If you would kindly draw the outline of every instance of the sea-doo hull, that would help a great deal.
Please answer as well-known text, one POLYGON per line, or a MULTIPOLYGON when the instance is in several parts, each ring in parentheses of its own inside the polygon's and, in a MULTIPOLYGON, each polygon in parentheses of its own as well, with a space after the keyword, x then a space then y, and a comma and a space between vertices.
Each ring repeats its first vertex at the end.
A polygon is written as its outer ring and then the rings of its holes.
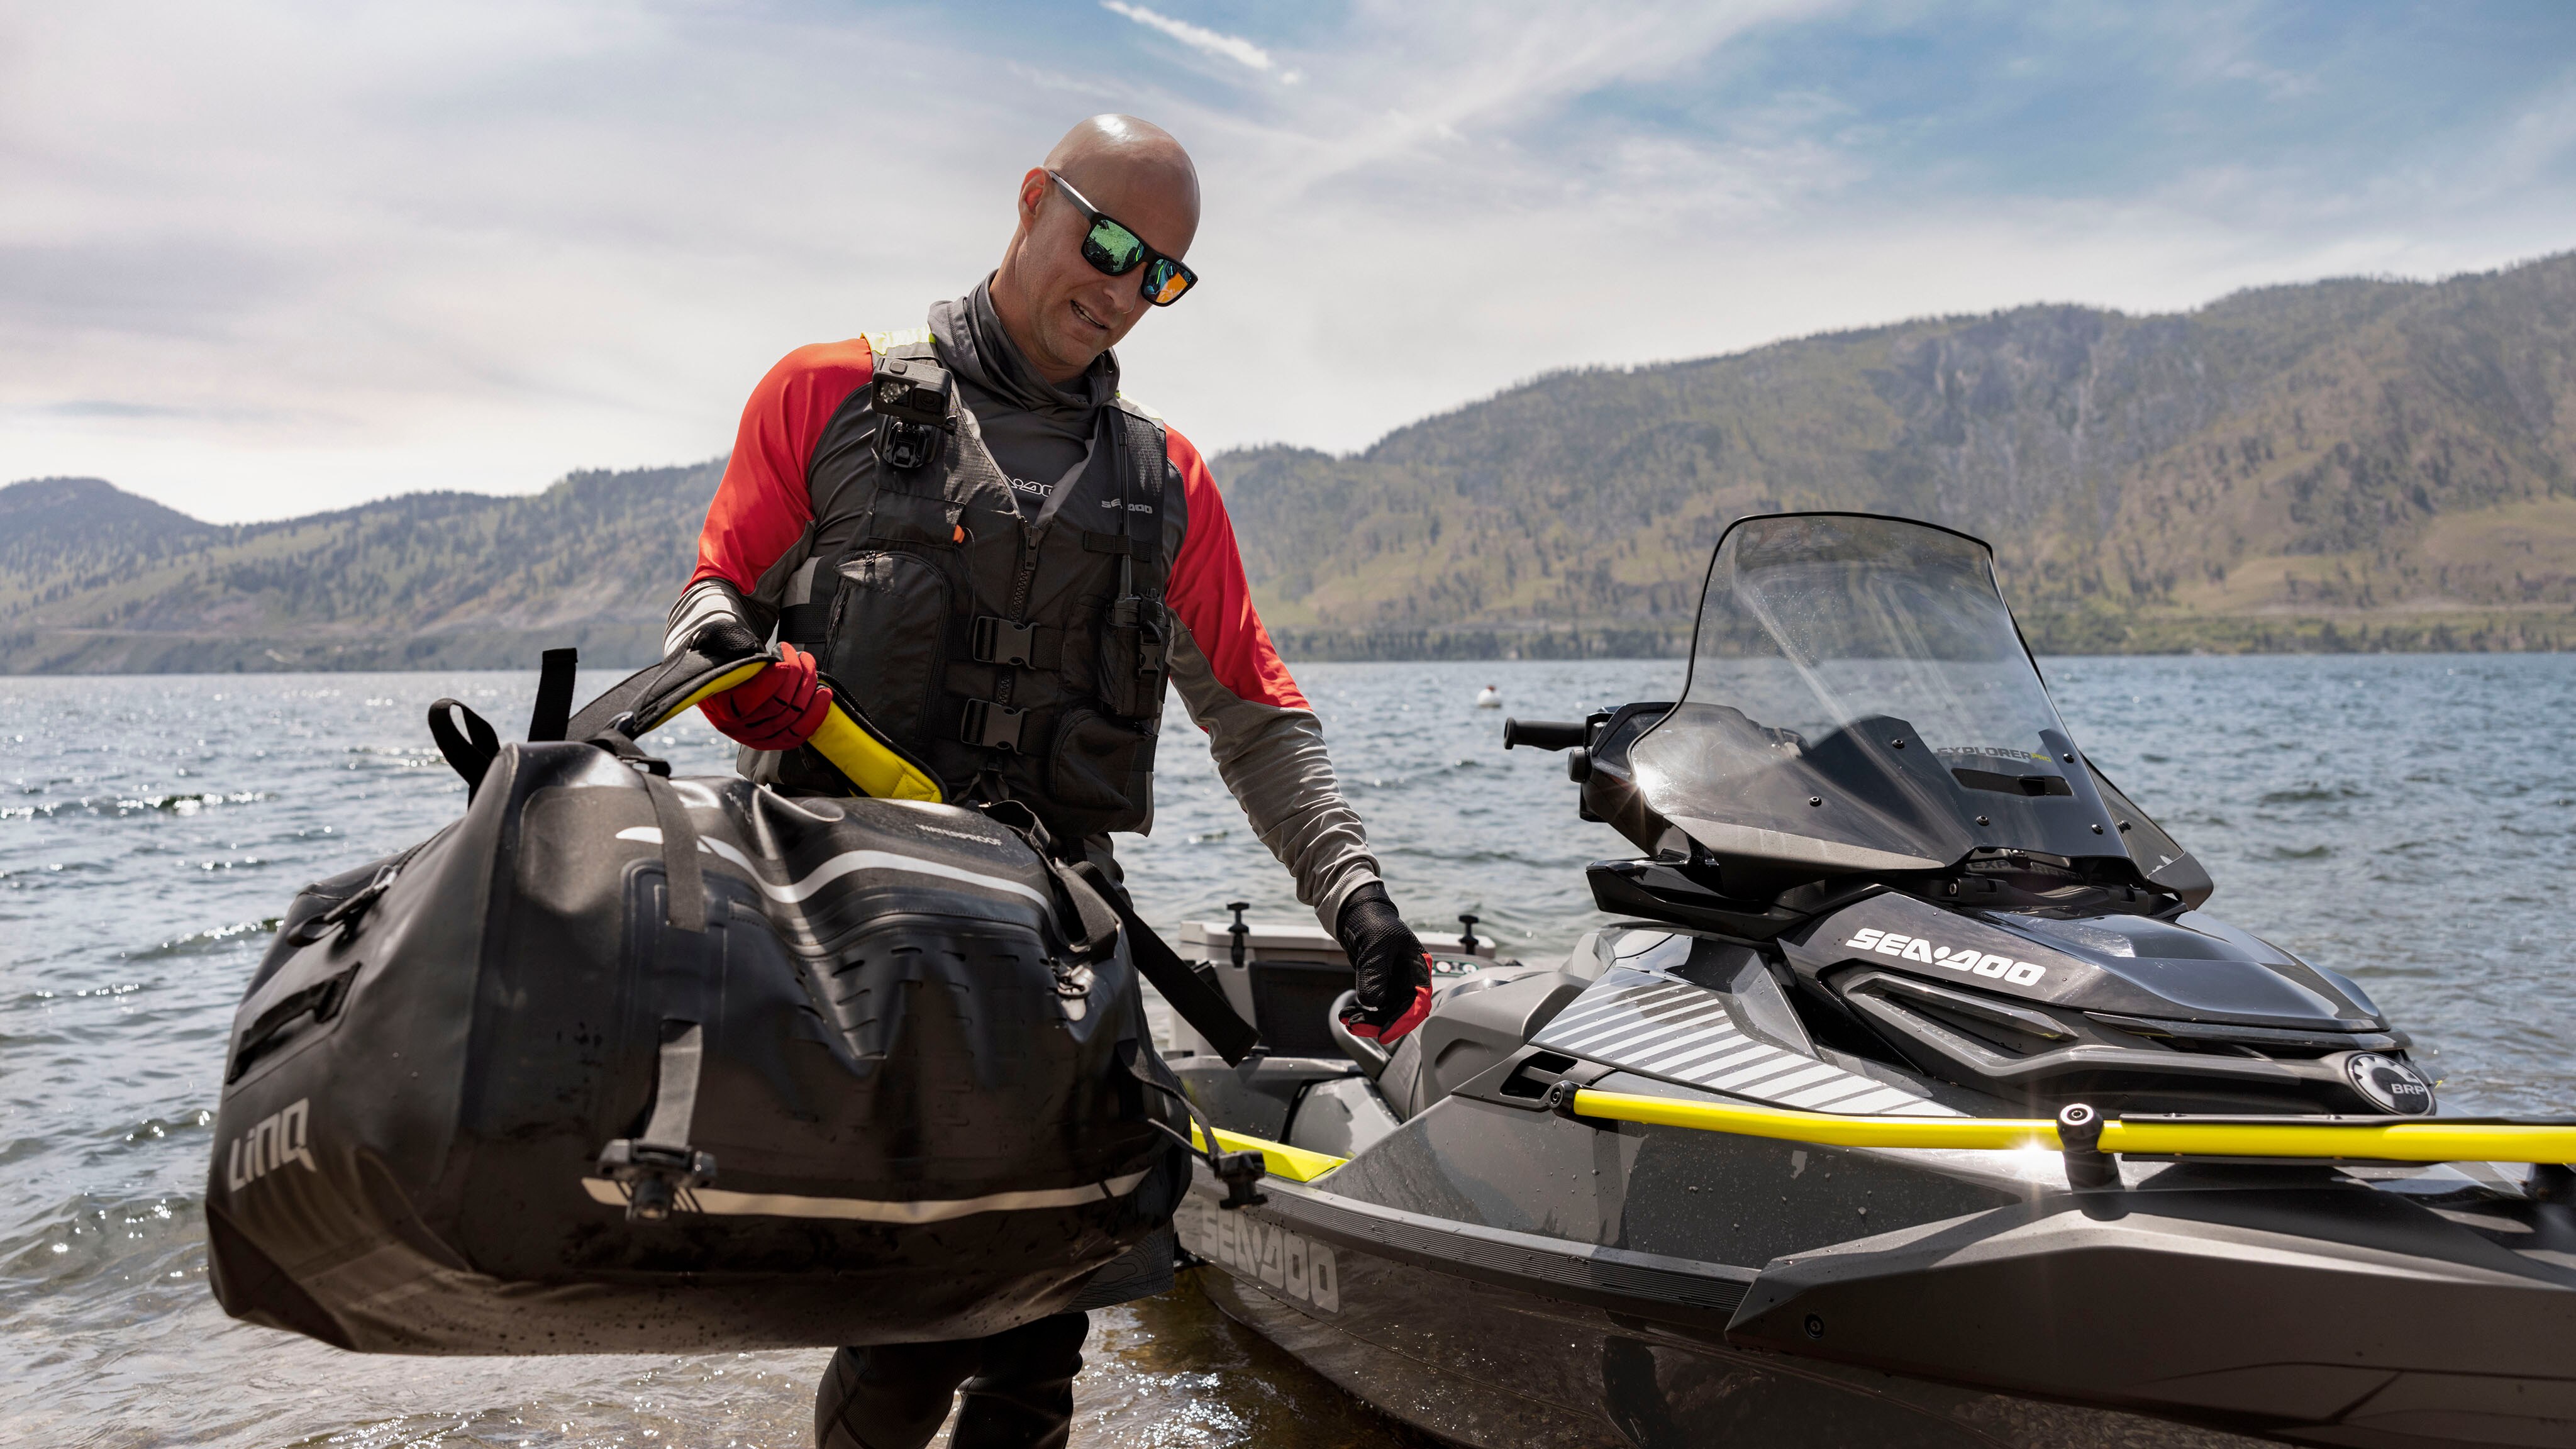
POLYGON ((2266 1440, 2385 1449, 2576 1443, 2576 1126, 2439 1118, 2433 1081, 2361 984, 2206 914, 2210 876, 2078 748, 2049 698, 1976 539, 1903 519, 1809 513, 1738 520, 1714 552, 1681 699, 1601 710, 1580 723, 1506 722, 1504 746, 1565 750, 1586 819, 1608 823, 1642 853, 1589 868, 1596 904, 1631 920, 1588 934, 1559 966, 1471 968, 1396 1048, 1336 1037, 1348 1059, 1179 1068, 1219 1131, 1279 1144, 1269 1201, 1227 1212, 1199 1190, 1180 1226, 1218 1303, 1375 1404, 1437 1435, 1472 1444, 2150 1445, 2266 1440))
POLYGON ((2173 1165, 2120 1192, 2070 1193, 2053 1154, 1893 1153, 1580 1120, 1453 1096, 1314 1184, 1267 1183, 1268 1203, 1228 1213, 1204 1178, 1177 1226, 1217 1304, 1356 1394, 1423 1430, 1467 1444, 1846 1444, 2220 1444, 2260 1438, 2335 1445, 2556 1444, 2576 1441, 2576 1367, 2557 1352, 2576 1332, 2576 1221, 2565 1206, 2511 1199, 2445 1168, 2368 1183, 2315 1167, 2209 1174, 2173 1165), (1782 1251, 1795 1238, 1885 1223, 1894 1230, 1782 1251))

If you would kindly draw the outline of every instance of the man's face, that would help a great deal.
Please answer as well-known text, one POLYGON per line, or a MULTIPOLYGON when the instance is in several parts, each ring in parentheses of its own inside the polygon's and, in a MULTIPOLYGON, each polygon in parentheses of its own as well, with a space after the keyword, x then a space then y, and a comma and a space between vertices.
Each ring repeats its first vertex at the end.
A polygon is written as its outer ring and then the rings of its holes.
MULTIPOLYGON (((1103 352, 1122 340, 1152 305, 1140 293, 1140 271, 1111 278, 1097 270, 1082 255, 1081 244, 1091 220, 1040 167, 1025 176, 1018 195, 1019 227, 995 283, 996 301, 1006 323, 1041 374, 1059 383, 1079 375, 1103 352)), ((1181 260, 1193 237, 1196 221, 1195 197, 1159 174, 1103 165, 1084 175, 1068 170, 1066 178, 1096 206, 1160 253, 1181 260)))

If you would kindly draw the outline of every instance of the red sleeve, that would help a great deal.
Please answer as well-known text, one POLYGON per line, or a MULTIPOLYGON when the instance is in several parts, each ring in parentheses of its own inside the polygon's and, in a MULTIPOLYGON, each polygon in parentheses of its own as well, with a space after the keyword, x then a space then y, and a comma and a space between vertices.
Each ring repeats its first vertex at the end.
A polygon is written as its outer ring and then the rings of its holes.
POLYGON ((1252 603, 1229 515, 1211 473, 1196 448, 1177 431, 1166 429, 1168 455, 1181 476, 1187 527, 1167 584, 1166 599, 1209 663, 1216 682, 1244 700, 1284 708, 1311 708, 1273 645, 1252 603))
POLYGON ((756 387, 742 414, 737 440, 701 533, 697 566, 689 583, 721 577, 749 595, 764 572, 793 545, 813 517, 807 467, 823 430, 846 399, 872 379, 872 352, 863 339, 801 347, 774 366, 756 387))

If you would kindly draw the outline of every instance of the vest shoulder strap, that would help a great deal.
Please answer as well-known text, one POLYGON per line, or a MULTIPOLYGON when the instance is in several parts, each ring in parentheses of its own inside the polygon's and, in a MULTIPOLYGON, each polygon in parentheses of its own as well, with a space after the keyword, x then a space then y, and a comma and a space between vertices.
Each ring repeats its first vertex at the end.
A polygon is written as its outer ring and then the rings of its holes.
POLYGON ((875 356, 901 355, 906 356, 928 356, 933 351, 934 335, 927 326, 910 328, 863 332, 861 336, 875 356))
POLYGON ((1169 462, 1165 428, 1158 415, 1121 394, 1112 405, 1122 425, 1122 464, 1129 470, 1128 495, 1145 506, 1128 514, 1126 527, 1132 555, 1148 589, 1159 596, 1169 575, 1164 546, 1164 511, 1169 462))

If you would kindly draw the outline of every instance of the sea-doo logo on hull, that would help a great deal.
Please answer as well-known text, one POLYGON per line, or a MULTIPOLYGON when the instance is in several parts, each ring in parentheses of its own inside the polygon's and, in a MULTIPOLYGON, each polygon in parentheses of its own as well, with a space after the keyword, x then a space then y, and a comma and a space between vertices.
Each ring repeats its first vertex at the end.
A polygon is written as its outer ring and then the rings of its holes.
POLYGON ((293 1161, 316 1173, 319 1168, 308 1149, 309 1099, 302 1099, 264 1119, 229 1145, 226 1180, 229 1188, 236 1193, 256 1179, 293 1161))
POLYGON ((1864 929, 1844 943, 1847 947, 2004 980, 2020 985, 2038 984, 2047 972, 2040 964, 1980 951, 1973 947, 1935 947, 1925 939, 1874 929, 1864 929))
POLYGON ((1212 1202, 1193 1196, 1176 1215, 1175 1226, 1183 1246, 1192 1253, 1226 1267, 1285 1296, 1306 1302, 1324 1313, 1338 1313, 1338 1262, 1331 1247, 1239 1211, 1221 1211, 1212 1202))

